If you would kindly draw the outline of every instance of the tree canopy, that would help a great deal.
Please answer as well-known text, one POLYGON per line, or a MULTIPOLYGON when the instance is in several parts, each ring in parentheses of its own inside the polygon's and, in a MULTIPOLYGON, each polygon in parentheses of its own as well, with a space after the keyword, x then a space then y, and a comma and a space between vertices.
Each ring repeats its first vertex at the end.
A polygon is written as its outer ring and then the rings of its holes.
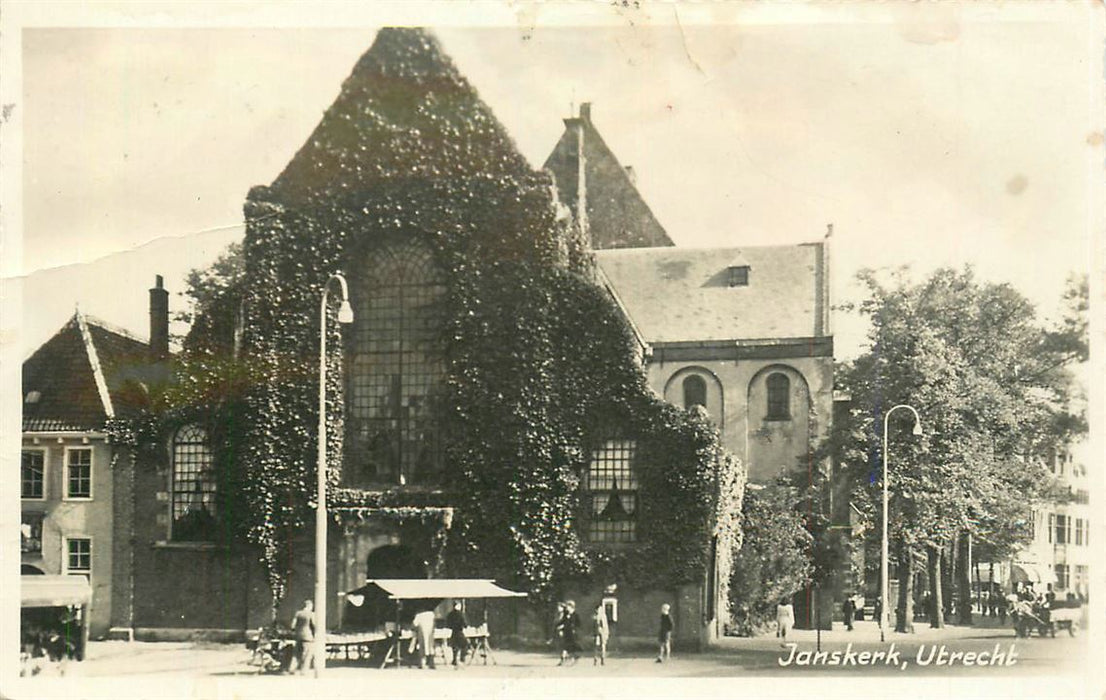
POLYGON ((909 553, 919 546, 941 547, 966 530, 995 558, 1004 556, 1031 537, 1030 518, 1034 502, 1050 495, 1051 480, 1042 463, 1079 432, 1079 421, 1069 412, 1074 385, 1067 364, 1085 356, 1085 325, 1080 324, 1080 282, 1074 280, 1069 295, 1070 314, 1055 328, 1046 328, 1038 319, 1033 305, 1011 286, 980 281, 970 269, 940 269, 919 283, 911 280, 904 269, 886 275, 867 270, 858 275, 869 293, 859 310, 870 319, 869 348, 838 371, 837 387, 852 396, 848 413, 835 425, 832 442, 838 465, 852 482, 854 505, 878 526, 883 462, 886 456, 891 501, 889 521, 891 533, 909 553), (885 414, 899 404, 910 405, 920 414, 922 436, 912 436, 913 415, 907 410, 895 411, 888 420, 889 455, 881 455, 885 414))

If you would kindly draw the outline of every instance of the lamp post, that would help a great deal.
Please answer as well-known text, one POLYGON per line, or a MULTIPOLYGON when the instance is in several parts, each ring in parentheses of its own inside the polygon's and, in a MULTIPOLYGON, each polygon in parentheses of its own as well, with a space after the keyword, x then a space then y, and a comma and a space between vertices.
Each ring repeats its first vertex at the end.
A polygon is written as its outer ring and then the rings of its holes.
POLYGON ((320 677, 325 666, 326 658, 326 595, 327 513, 326 488, 327 484, 326 415, 326 335, 328 292, 332 281, 338 280, 341 293, 341 303, 337 318, 340 323, 347 324, 353 322, 353 312, 349 302, 348 287, 345 279, 341 273, 335 273, 324 282, 320 310, 319 400, 317 451, 317 488, 314 603, 316 624, 314 664, 316 678, 320 677))
POLYGON ((897 409, 904 408, 912 412, 915 419, 913 434, 918 435, 922 434, 920 417, 915 409, 909 405, 901 404, 893 407, 884 414, 883 445, 882 524, 881 559, 881 597, 880 632, 881 642, 885 641, 885 635, 889 618, 888 611, 890 604, 889 596, 888 529, 888 423, 890 415, 897 409))

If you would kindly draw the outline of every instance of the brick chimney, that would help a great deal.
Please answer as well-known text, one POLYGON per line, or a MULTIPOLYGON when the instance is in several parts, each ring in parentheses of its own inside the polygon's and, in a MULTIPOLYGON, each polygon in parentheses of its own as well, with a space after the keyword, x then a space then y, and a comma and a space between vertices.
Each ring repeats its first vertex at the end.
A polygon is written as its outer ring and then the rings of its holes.
POLYGON ((579 118, 586 122, 590 123, 591 119, 591 102, 585 102, 581 103, 579 111, 579 118))
POLYGON ((163 277, 157 274, 156 278, 155 287, 149 290, 149 306, 150 326, 149 349, 152 357, 156 359, 163 359, 169 356, 169 347, 168 343, 169 335, 168 303, 169 293, 164 287, 163 277))

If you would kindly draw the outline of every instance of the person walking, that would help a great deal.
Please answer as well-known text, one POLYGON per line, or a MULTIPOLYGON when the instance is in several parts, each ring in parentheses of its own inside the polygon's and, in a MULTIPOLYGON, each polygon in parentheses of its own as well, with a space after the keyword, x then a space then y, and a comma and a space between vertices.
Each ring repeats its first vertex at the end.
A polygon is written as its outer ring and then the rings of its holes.
POLYGON ((777 635, 782 638, 781 646, 785 646, 788 632, 794 624, 794 612, 792 604, 786 599, 782 599, 777 606, 777 635))
POLYGON ((468 642, 464 632, 468 625, 461 601, 456 601, 446 620, 446 626, 451 630, 451 634, 449 643, 452 650, 452 666, 459 667, 458 658, 463 665, 467 659, 468 642))
POLYGON ((594 641, 594 650, 593 665, 605 665, 605 660, 607 649, 607 644, 609 637, 609 626, 604 606, 600 602, 596 608, 593 617, 594 641))
POLYGON ((848 631, 852 631, 855 614, 855 604, 852 597, 846 597, 846 598, 843 604, 843 618, 848 631))
POLYGON ((878 627, 882 627, 882 598, 878 595, 874 602, 873 613, 873 617, 874 617, 878 627))
POLYGON ((658 638, 659 648, 657 664, 670 659, 672 639, 674 625, 670 613, 670 605, 666 603, 661 606, 658 638))
POLYGON ((558 625, 558 630, 561 641, 561 657, 558 665, 565 665, 570 657, 574 665, 579 659, 580 648, 578 637, 580 622, 579 615, 575 612, 575 602, 570 600, 565 602, 558 625))
POLYGON ((302 608, 296 612, 293 618, 292 625, 295 641, 295 649, 297 666, 296 672, 302 675, 309 664, 313 669, 315 665, 314 652, 314 637, 316 629, 316 624, 312 599, 306 599, 302 608))

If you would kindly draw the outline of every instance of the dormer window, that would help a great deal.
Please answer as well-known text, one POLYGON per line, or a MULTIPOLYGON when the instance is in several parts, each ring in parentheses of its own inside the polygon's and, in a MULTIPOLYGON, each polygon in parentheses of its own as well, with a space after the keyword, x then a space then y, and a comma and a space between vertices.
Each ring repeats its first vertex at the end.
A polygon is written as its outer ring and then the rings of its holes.
POLYGON ((737 265, 728 267, 728 283, 730 287, 747 286, 749 282, 749 271, 750 269, 748 265, 737 265))

